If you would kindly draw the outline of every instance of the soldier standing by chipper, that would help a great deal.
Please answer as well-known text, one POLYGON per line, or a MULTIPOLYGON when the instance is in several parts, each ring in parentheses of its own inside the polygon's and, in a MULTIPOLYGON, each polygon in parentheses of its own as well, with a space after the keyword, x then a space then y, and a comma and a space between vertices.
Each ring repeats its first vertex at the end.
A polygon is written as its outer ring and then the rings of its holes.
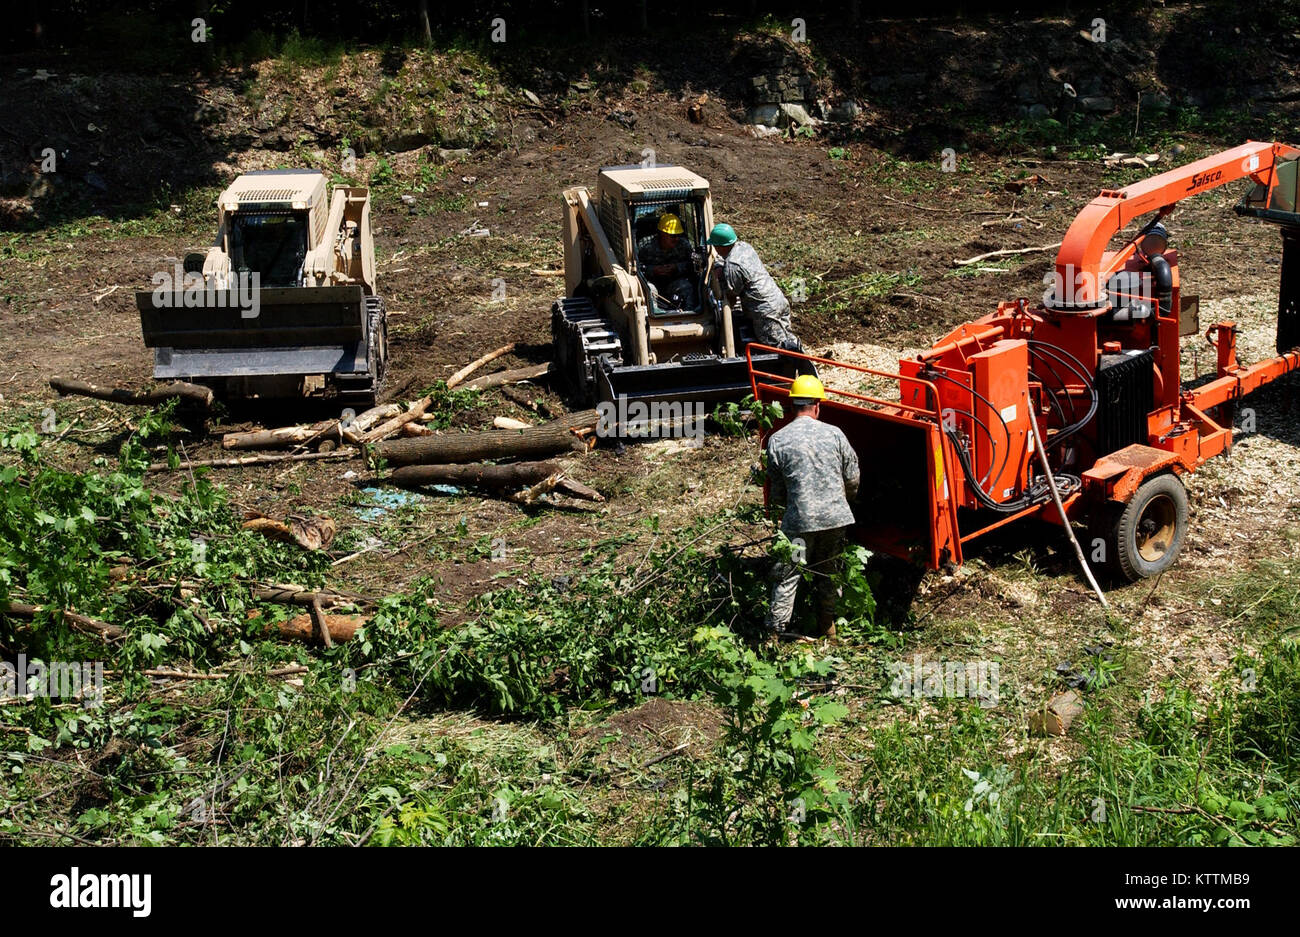
POLYGON ((795 415, 788 424, 771 435, 767 444, 767 469, 772 503, 786 505, 780 528, 794 545, 792 562, 778 561, 773 572, 771 603, 766 625, 771 637, 789 636, 797 589, 805 567, 813 574, 817 636, 834 638, 838 594, 834 578, 840 568, 847 532, 855 521, 850 505, 859 487, 859 460, 840 428, 820 421, 820 402, 827 398, 819 378, 807 374, 796 377, 791 386, 789 403, 795 415))

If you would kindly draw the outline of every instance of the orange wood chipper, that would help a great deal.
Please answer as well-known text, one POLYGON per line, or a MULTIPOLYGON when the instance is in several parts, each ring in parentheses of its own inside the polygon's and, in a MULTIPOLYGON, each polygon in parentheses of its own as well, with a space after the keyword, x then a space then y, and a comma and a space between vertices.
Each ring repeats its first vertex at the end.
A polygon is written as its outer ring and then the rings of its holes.
MULTIPOLYGON (((854 537, 869 549, 934 568, 960 564, 969 541, 1031 516, 1062 524, 1049 483, 1054 482, 1068 519, 1089 526, 1090 559, 1129 581, 1157 574, 1175 561, 1187 534, 1188 500, 1180 477, 1231 446, 1234 408, 1244 395, 1300 367, 1300 213, 1296 205, 1299 149, 1285 144, 1251 142, 1120 189, 1103 191, 1079 213, 1065 235, 1041 302, 1001 302, 994 313, 956 328, 915 358, 901 359, 895 374, 751 344, 749 353, 809 357, 829 380, 820 418, 841 427, 859 455, 862 473, 854 537), (1217 376, 1194 387, 1183 385, 1180 338, 1200 334, 1197 299, 1182 294, 1178 256, 1160 223, 1178 201, 1245 178, 1254 183, 1235 211, 1280 226, 1283 244, 1276 356, 1246 366, 1237 361, 1235 323, 1215 322, 1204 334, 1217 356, 1217 376), (1110 246, 1127 225, 1153 213, 1131 238, 1110 246), (1051 472, 1043 471, 1041 445, 1051 472)), ((791 378, 765 370, 751 359, 750 374, 755 399, 778 402, 786 397, 791 378)))

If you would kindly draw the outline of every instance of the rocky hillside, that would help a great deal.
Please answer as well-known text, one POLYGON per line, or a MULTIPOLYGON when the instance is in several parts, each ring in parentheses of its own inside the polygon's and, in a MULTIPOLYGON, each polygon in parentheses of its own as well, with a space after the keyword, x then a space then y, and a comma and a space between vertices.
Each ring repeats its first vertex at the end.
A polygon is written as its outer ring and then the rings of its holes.
POLYGON ((525 146, 573 113, 594 113, 631 129, 645 108, 679 108, 695 122, 763 136, 817 137, 836 143, 864 142, 908 159, 938 159, 942 149, 996 151, 1095 142, 1118 149, 1139 129, 1197 130, 1229 117, 1259 136, 1295 137, 1300 93, 1300 15, 1286 6, 1261 16, 1254 5, 1193 3, 1091 16, 863 21, 852 31, 810 21, 794 29, 775 19, 680 37, 621 36, 595 44, 567 36, 557 44, 539 39, 445 51, 411 47, 346 51, 298 42, 274 57, 223 66, 196 62, 193 69, 82 71, 77 56, 15 57, 0 65, 0 225, 22 228, 67 217, 152 210, 190 187, 220 184, 241 160, 262 150, 271 164, 330 165, 352 152, 361 157, 416 151, 436 162, 444 150, 525 146))

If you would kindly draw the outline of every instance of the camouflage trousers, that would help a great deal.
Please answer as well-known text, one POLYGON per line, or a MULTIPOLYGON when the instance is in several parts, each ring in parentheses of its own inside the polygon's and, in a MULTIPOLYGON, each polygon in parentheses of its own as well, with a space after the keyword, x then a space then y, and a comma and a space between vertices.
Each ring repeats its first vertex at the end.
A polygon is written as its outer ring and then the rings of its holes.
POLYGON ((819 629, 823 630, 833 622, 839 597, 839 591, 834 582, 834 576, 839 572, 848 526, 822 530, 787 535, 798 545, 802 542, 802 562, 785 563, 778 561, 772 571, 771 601, 765 627, 770 631, 787 631, 793 618, 797 590, 806 568, 813 576, 813 593, 819 629))
POLYGON ((794 349, 802 347, 791 330, 791 308, 788 302, 780 310, 758 312, 750 316, 755 335, 760 343, 775 347, 782 347, 794 349))

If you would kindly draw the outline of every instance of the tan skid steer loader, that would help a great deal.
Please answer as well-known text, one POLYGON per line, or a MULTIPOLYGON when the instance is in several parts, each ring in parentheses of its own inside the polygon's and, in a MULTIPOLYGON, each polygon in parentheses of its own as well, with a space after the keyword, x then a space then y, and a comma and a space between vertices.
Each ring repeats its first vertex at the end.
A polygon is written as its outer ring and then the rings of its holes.
MULTIPOLYGON (((705 242, 713 223, 709 181, 679 166, 631 166, 601 167, 595 193, 582 186, 563 191, 566 295, 552 307, 552 331, 557 367, 579 399, 595 404, 702 404, 743 398, 751 390, 745 348, 755 338, 746 318, 732 313, 714 271, 719 259, 705 242), (689 274, 677 277, 678 291, 654 282, 654 265, 645 261, 666 214, 680 221, 691 261, 689 274)), ((754 360, 782 372, 792 367, 792 360, 772 354, 757 354, 754 360)))
POLYGON ((326 175, 316 170, 274 170, 242 174, 218 197, 219 231, 207 254, 188 253, 182 266, 153 275, 154 290, 135 294, 145 346, 155 349, 154 378, 189 381, 208 386, 222 399, 316 397, 363 405, 373 404, 383 382, 387 353, 385 303, 377 293, 368 189, 335 185, 330 197, 326 175))

